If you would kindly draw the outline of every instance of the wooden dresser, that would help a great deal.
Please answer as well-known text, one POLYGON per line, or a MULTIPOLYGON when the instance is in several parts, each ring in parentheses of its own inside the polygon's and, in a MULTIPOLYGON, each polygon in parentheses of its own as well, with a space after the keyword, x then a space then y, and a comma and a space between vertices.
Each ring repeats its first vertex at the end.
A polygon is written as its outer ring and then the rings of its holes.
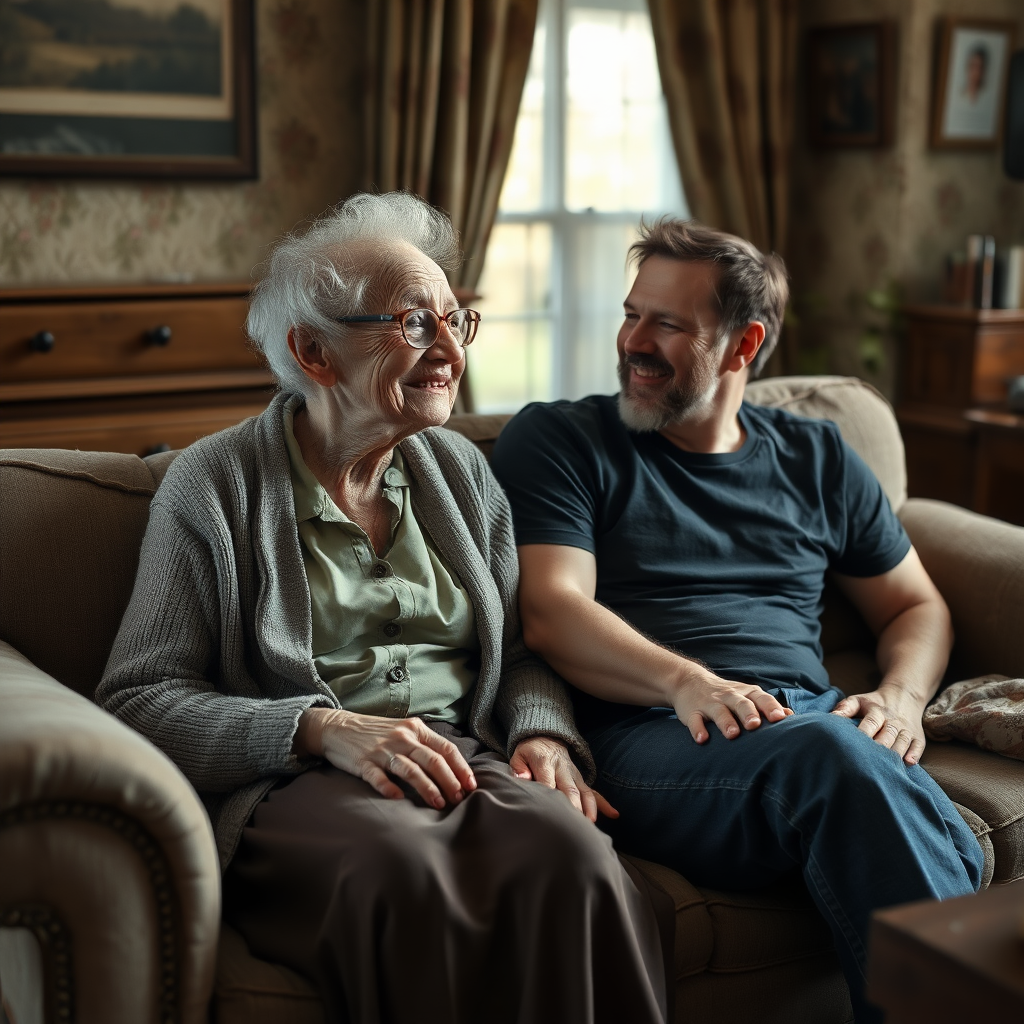
POLYGON ((273 394, 272 378, 248 346, 243 328, 247 307, 249 284, 232 282, 182 285, 142 285, 6 289, 0 292, 0 448, 64 448, 144 454, 181 447, 263 410, 273 394))
POLYGON ((897 415, 906 446, 909 490, 910 496, 936 498, 1017 521, 1024 509, 1002 508, 996 513, 986 499, 978 498, 999 486, 999 480, 986 478, 982 489, 978 475, 979 432, 985 417, 968 415, 969 411, 1006 413, 1007 379, 1024 373, 1024 310, 984 310, 936 306, 912 306, 903 310, 908 325, 901 359, 897 415))

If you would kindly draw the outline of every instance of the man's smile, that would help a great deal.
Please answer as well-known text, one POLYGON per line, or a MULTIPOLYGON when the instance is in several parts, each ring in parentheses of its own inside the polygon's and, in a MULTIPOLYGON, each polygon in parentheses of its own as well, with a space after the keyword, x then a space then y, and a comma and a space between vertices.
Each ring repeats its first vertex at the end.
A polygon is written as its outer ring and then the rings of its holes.
POLYGON ((630 380, 639 382, 642 386, 649 386, 674 376, 674 369, 667 362, 653 357, 636 354, 632 354, 625 357, 623 361, 630 371, 630 380))

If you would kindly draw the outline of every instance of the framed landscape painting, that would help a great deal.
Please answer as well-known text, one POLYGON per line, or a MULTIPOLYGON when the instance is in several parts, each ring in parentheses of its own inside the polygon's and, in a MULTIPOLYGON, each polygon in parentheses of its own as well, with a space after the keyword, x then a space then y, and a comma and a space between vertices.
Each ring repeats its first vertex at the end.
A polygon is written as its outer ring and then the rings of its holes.
POLYGON ((808 35, 807 62, 808 129, 811 143, 821 147, 881 147, 891 143, 894 135, 896 26, 892 20, 828 26, 814 29, 808 35))
POLYGON ((254 112, 253 0, 0 0, 0 175, 201 178, 243 178, 256 176, 254 112))
POLYGON ((997 147, 1001 133, 1010 57, 1012 53, 1015 27, 1013 22, 988 21, 970 18, 945 18, 940 25, 930 142, 933 148, 992 149, 997 147))

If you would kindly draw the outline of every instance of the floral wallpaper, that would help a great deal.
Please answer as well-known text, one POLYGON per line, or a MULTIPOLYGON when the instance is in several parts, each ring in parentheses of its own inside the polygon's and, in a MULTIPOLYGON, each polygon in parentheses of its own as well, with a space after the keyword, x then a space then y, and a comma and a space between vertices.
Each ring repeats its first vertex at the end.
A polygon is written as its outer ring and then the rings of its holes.
POLYGON ((357 60, 362 18, 358 0, 256 0, 259 180, 232 183, 77 181, 54 179, 0 179, 0 285, 112 281, 189 281, 247 277, 276 237, 343 198, 358 187, 362 168, 360 107, 349 99, 357 93, 358 69, 345 55, 346 49, 357 60))
POLYGON ((935 22, 946 14, 1017 21, 1016 48, 1024 44, 1024 10, 1018 0, 802 0, 803 26, 893 18, 899 23, 895 144, 883 150, 812 150, 807 143, 804 110, 799 110, 792 170, 792 214, 787 259, 791 271, 795 320, 804 372, 840 372, 866 377, 891 396, 894 390, 898 323, 891 310, 901 302, 936 302, 939 298, 946 254, 963 247, 968 233, 993 234, 999 247, 1024 243, 1024 183, 1009 181, 1002 172, 1000 151, 962 152, 929 149, 935 22))

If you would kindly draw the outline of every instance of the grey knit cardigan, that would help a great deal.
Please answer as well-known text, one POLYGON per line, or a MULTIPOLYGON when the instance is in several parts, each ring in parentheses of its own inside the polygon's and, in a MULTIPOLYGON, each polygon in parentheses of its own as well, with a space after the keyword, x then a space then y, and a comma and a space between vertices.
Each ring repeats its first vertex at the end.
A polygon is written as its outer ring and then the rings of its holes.
MULTIPOLYGON (((153 500, 133 593, 95 697, 98 703, 167 753, 199 792, 212 821, 223 868, 229 863, 253 808, 280 777, 299 773, 319 760, 297 758, 291 750, 298 719, 305 708, 341 706, 315 669, 312 654, 310 597, 298 537, 282 421, 283 393, 259 416, 195 443, 175 459, 153 500)), ((523 644, 517 606, 518 565, 508 502, 475 445, 450 430, 431 428, 400 443, 410 478, 414 513, 465 587, 474 607, 480 644, 480 668, 469 711, 468 730, 490 749, 509 755, 519 741, 537 733, 564 740, 588 781, 595 775, 590 751, 575 726, 565 683, 523 644)))

